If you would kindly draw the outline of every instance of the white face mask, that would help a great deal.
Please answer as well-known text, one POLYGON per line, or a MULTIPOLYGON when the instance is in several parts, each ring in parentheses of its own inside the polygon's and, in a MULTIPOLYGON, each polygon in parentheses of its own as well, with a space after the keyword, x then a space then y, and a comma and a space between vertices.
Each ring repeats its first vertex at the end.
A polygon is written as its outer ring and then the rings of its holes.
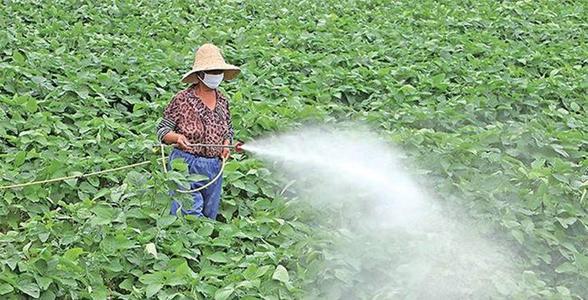
POLYGON ((204 78, 200 78, 203 83, 208 87, 211 89, 215 89, 218 88, 224 77, 224 73, 218 74, 219 75, 204 73, 204 78))

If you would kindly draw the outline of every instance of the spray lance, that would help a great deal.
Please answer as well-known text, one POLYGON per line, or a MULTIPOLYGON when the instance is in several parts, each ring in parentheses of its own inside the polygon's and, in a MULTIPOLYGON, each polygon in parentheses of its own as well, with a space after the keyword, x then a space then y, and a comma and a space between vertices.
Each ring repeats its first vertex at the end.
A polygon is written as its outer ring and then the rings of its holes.
POLYGON ((243 153, 244 151, 243 147, 244 143, 240 141, 233 145, 212 144, 204 144, 200 143, 194 144, 187 144, 191 147, 202 147, 221 148, 227 148, 236 149, 234 150, 238 153, 243 153))
MULTIPOLYGON (((203 143, 187 144, 187 145, 191 147, 201 147, 220 148, 227 148, 234 149, 238 153, 244 153, 244 148, 243 150, 244 142, 239 141, 233 145, 215 144, 207 144, 203 143)), ((178 146, 178 144, 162 144, 158 145, 162 147, 165 146, 178 146)))

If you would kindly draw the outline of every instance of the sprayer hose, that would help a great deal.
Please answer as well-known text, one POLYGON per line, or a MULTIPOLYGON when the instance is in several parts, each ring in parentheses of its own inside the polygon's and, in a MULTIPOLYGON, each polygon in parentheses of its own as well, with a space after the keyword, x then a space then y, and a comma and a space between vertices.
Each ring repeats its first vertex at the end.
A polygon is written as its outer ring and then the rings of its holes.
MULTIPOLYGON (((209 182, 202 186, 191 190, 182 190, 176 189, 177 192, 182 193, 191 193, 200 191, 205 189, 211 185, 215 182, 221 177, 225 167, 226 163, 226 158, 223 157, 221 167, 217 175, 209 181, 209 182)), ((164 144, 160 144, 160 150, 161 150, 163 166, 164 172, 167 172, 166 163, 164 152, 164 144)))
MULTIPOLYGON (((71 179, 84 178, 104 174, 127 169, 145 165, 151 163, 151 161, 145 161, 136 163, 123 166, 90 173, 67 176, 56 178, 29 182, 9 185, 0 186, 0 190, 19 188, 34 185, 40 184, 44 184, 63 181, 71 179)), ((207 183, 201 187, 195 189, 189 190, 176 190, 177 192, 184 193, 190 193, 200 191, 208 187, 215 182, 221 177, 225 167, 226 163, 226 158, 223 158, 221 168, 218 174, 212 179, 207 183)), ((164 146, 169 146, 165 144, 160 144, 161 158, 157 160, 162 160, 162 168, 164 173, 168 173, 165 154, 164 150, 164 146)))

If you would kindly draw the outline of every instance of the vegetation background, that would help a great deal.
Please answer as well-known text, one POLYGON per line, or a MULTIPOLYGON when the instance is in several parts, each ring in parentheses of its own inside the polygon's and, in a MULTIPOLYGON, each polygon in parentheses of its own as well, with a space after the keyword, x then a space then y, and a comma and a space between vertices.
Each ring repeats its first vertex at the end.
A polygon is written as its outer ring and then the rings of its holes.
POLYGON ((168 175, 162 173, 153 130, 170 98, 183 87, 178 79, 191 65, 195 48, 207 41, 221 46, 228 61, 243 67, 239 80, 221 85, 231 100, 236 137, 244 140, 312 122, 329 123, 345 120, 364 121, 400 147, 431 181, 440 202, 465 208, 467 214, 516 250, 524 273, 517 289, 498 286, 493 297, 562 299, 588 297, 588 198, 588 98, 587 4, 583 1, 330 1, 29 1, 6 1, 0 11, 0 185, 100 170, 146 160, 154 163, 131 171, 52 184, 0 191, 0 297, 11 299, 142 299, 150 296, 160 299, 296 299, 304 296, 321 298, 321 285, 336 284, 356 298, 401 298, 410 293, 401 286, 374 289, 354 275, 362 271, 351 265, 334 263, 331 246, 346 235, 319 221, 323 212, 313 211, 299 201, 288 201, 280 192, 285 184, 256 159, 239 155, 227 165, 221 222, 168 217, 169 197, 166 192, 176 182, 185 180, 181 169, 168 175))

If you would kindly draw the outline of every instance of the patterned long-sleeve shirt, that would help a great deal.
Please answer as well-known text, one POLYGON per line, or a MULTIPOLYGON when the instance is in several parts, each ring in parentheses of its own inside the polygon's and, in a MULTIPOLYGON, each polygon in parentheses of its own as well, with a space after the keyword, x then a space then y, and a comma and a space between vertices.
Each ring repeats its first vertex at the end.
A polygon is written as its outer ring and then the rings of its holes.
MULTIPOLYGON (((176 133, 184 135, 193 144, 199 143, 206 144, 221 144, 226 140, 233 140, 233 131, 228 100, 223 94, 217 91, 216 104, 213 110, 206 106, 202 100, 196 95, 195 84, 176 94, 164 111, 162 120, 157 127, 157 137, 160 142, 166 134, 172 131, 176 133)), ((216 147, 195 147, 186 151, 200 156, 211 157, 216 157, 220 156, 222 152, 222 148, 216 147)))

